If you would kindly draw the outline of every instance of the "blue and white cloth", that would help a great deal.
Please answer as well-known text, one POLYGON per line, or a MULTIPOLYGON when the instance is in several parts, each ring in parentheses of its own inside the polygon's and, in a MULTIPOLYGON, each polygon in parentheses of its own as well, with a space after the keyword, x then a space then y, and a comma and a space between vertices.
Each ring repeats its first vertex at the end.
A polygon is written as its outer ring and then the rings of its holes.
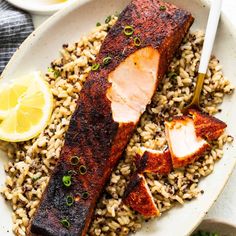
POLYGON ((27 13, 12 6, 8 3, 3 0, 0 0, 0 75, 11 57, 16 50, 25 39, 33 30, 34 29, 32 20, 31 16, 27 13))

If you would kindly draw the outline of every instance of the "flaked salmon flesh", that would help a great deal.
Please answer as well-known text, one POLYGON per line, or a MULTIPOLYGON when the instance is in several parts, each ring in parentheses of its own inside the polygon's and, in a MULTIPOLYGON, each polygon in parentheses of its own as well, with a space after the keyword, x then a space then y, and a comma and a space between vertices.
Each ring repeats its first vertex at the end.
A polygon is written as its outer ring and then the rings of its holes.
POLYGON ((156 88, 157 80, 158 67, 159 59, 160 55, 158 51, 151 47, 147 47, 142 49, 138 50, 127 58, 109 75, 108 79, 112 84, 111 88, 108 91, 107 96, 111 102, 112 112, 114 121, 119 122, 132 122, 137 123, 141 114, 145 111, 147 104, 151 102, 151 99, 156 88))
POLYGON ((210 148, 208 141, 212 141, 218 139, 224 131, 227 126, 224 122, 212 116, 210 116, 199 111, 194 109, 188 110, 189 116, 174 117, 172 121, 165 121, 165 129, 168 145, 171 153, 173 165, 174 168, 182 167, 193 162, 203 154, 206 150, 210 148))
POLYGON ((195 159, 204 153, 210 146, 208 142, 201 137, 197 137, 196 133, 193 119, 187 116, 183 116, 179 117, 174 117, 172 121, 165 121, 165 130, 166 136, 172 159, 173 167, 175 168, 182 167, 195 161, 195 159))

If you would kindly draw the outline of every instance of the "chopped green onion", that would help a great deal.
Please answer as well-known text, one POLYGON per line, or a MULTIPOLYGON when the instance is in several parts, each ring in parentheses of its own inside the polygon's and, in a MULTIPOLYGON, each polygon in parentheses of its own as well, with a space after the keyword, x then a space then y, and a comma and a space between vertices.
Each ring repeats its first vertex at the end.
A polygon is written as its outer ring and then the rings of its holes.
POLYGON ((103 60, 103 64, 106 65, 107 65, 111 62, 112 58, 109 56, 105 57, 103 60))
POLYGON ((108 16, 105 21, 106 25, 107 24, 111 21, 111 16, 108 16))
POLYGON ((80 158, 77 156, 72 156, 70 160, 71 164, 74 165, 78 165, 80 158))
POLYGON ((82 193, 82 197, 84 200, 88 199, 89 195, 90 194, 86 191, 82 193))
POLYGON ((87 170, 86 166, 85 165, 81 165, 79 168, 79 173, 82 175, 86 174, 87 170))
POLYGON ((162 11, 165 11, 166 10, 166 6, 160 6, 160 8, 158 8, 162 11))
POLYGON ((59 77, 60 73, 60 71, 59 70, 55 70, 52 68, 48 67, 48 72, 53 73, 54 73, 54 77, 57 77, 55 78, 59 77))
POLYGON ((123 31, 126 36, 131 36, 134 32, 134 28, 131 26, 127 25, 127 27, 126 25, 123 31))
POLYGON ((33 182, 35 182, 41 178, 41 176, 33 176, 32 179, 33 182))
POLYGON ((56 78, 60 76, 60 71, 56 70, 54 71, 54 75, 56 78))
POLYGON ((69 176, 71 176, 76 174, 78 173, 74 170, 70 170, 67 172, 69 176))
POLYGON ((134 40, 134 45, 136 46, 140 46, 141 44, 141 39, 139 37, 135 37, 134 40))
POLYGON ((64 227, 68 229, 69 227, 70 229, 70 225, 71 225, 69 221, 66 219, 62 219, 60 222, 63 226, 64 227))
POLYGON ((101 24, 102 23, 98 22, 96 24, 97 28, 99 26, 101 26, 101 24))
POLYGON ((70 175, 67 175, 63 176, 62 180, 63 184, 67 187, 71 186, 71 176, 70 175))
POLYGON ((48 67, 48 72, 54 72, 54 70, 50 67, 48 67))
POLYGON ((69 195, 66 197, 66 205, 68 206, 72 206, 74 202, 74 200, 73 196, 69 195))
POLYGON ((178 75, 174 72, 169 72, 168 75, 168 77, 173 78, 174 78, 178 75))
POLYGON ((92 71, 95 71, 99 69, 100 65, 99 63, 95 63, 97 64, 93 64, 91 68, 92 71))

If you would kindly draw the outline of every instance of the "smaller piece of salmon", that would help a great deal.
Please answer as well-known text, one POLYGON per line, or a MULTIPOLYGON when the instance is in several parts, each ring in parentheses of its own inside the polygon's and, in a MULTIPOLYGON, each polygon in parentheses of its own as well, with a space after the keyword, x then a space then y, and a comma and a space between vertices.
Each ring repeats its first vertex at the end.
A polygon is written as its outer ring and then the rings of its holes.
POLYGON ((227 126, 224 122, 216 118, 203 113, 194 109, 188 110, 189 116, 184 116, 174 117, 172 121, 165 121, 165 129, 167 140, 171 155, 172 159, 173 167, 176 168, 182 167, 194 162, 198 158, 211 146, 208 142, 215 140, 222 134, 227 126))
POLYGON ((150 190, 145 179, 143 175, 136 172, 132 176, 128 185, 125 193, 124 194, 123 202, 127 205, 128 205, 134 210, 146 217, 149 217, 160 216, 160 212, 157 208, 150 190))
POLYGON ((170 153, 169 149, 162 151, 155 150, 144 148, 142 148, 143 154, 139 155, 140 154, 137 154, 136 159, 136 166, 139 173, 152 173, 164 175, 170 173, 173 168, 172 166, 172 162, 170 153))
POLYGON ((185 166, 188 164, 192 163, 200 156, 210 147, 209 143, 202 138, 197 136, 195 128, 193 119, 187 116, 183 116, 179 117, 174 117, 172 121, 165 121, 165 131, 169 148, 171 153, 173 168, 177 168, 185 166))
POLYGON ((200 112, 194 109, 190 109, 189 112, 193 119, 197 137, 199 137, 207 139, 208 141, 212 141, 218 139, 222 134, 227 126, 224 122, 212 116, 207 115, 200 112))

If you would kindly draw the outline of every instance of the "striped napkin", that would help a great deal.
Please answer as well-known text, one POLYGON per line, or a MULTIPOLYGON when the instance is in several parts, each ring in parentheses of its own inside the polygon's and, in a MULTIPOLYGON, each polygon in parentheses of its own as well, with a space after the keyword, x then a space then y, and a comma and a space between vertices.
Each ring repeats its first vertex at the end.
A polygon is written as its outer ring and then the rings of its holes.
POLYGON ((20 45, 24 40, 33 30, 33 25, 32 20, 30 15, 16 8, 15 8, 3 0, 0 0, 0 76, 2 72, 7 63, 13 54, 20 45))

